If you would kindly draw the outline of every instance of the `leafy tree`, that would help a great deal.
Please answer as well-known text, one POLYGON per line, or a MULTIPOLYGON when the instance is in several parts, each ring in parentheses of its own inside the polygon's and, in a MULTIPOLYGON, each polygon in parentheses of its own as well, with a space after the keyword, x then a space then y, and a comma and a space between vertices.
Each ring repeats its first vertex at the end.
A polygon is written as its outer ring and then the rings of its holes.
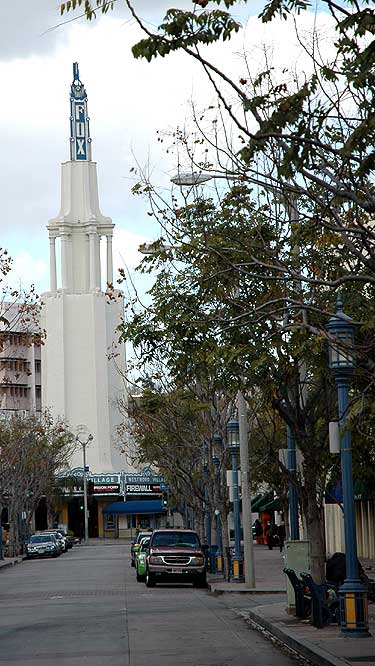
POLYGON ((9 519, 12 529, 12 534, 17 551, 19 547, 19 515, 22 511, 25 515, 24 530, 30 523, 34 512, 42 496, 49 495, 55 484, 55 475, 67 466, 69 458, 72 454, 76 445, 74 436, 69 431, 63 422, 54 422, 47 412, 41 418, 33 413, 23 416, 16 414, 8 419, 0 420, 0 512, 6 505, 8 509, 9 519))
MULTIPOLYGON (((129 0, 125 1, 146 36, 132 48, 135 58, 163 57, 179 49, 200 62, 217 95, 222 132, 215 130, 213 139, 201 131, 202 146, 212 145, 215 160, 209 159, 206 149, 196 157, 184 135, 176 138, 184 144, 196 171, 209 170, 238 180, 217 206, 198 197, 180 208, 176 202, 151 210, 159 219, 165 235, 145 270, 160 269, 156 285, 152 292, 154 308, 145 315, 136 313, 124 330, 151 363, 154 354, 160 353, 168 372, 182 384, 200 377, 204 366, 210 369, 216 385, 231 389, 240 379, 248 396, 254 391, 290 426, 304 455, 303 478, 298 486, 313 552, 313 566, 321 570, 323 551, 321 504, 327 478, 334 473, 335 464, 327 453, 327 424, 335 412, 336 391, 327 369, 326 348, 327 342, 326 323, 333 309, 332 287, 345 286, 345 307, 358 323, 357 352, 359 362, 352 405, 353 422, 366 422, 365 432, 355 433, 356 443, 366 441, 368 455, 372 458, 374 340, 373 335, 375 260, 373 221, 374 205, 373 16, 370 0, 354 4, 349 0, 321 2, 330 14, 336 43, 332 55, 322 56, 318 32, 312 32, 310 43, 297 34, 310 61, 310 73, 276 69, 268 61, 255 73, 245 56, 241 73, 224 72, 208 59, 208 52, 200 47, 229 38, 241 29, 228 10, 238 4, 236 0, 197 1, 190 12, 171 8, 156 32, 150 30, 139 18, 129 0), (162 247, 164 241, 173 241, 171 251, 162 247), (227 135, 239 137, 228 144, 227 135), (169 269, 159 267, 170 260, 169 269)), ((309 4, 300 0, 273 0, 265 3, 260 16, 265 23, 305 11, 309 4)), ((112 5, 99 0, 84 5, 88 18, 94 17, 93 8, 107 12, 112 5)), ((78 1, 62 5, 64 11, 83 4, 78 1)))

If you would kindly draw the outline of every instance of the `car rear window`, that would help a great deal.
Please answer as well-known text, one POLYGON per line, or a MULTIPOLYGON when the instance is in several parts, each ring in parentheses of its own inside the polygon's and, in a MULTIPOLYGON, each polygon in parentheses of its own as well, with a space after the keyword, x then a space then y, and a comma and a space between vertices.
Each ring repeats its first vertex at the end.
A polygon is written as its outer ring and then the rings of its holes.
POLYGON ((135 543, 139 544, 143 537, 144 539, 146 536, 150 536, 150 533, 144 532, 140 533, 139 533, 137 538, 137 542, 135 543))
POLYGON ((198 537, 195 533, 173 532, 162 532, 158 533, 155 533, 152 540, 152 546, 173 546, 171 547, 177 546, 200 547, 200 542, 198 537))

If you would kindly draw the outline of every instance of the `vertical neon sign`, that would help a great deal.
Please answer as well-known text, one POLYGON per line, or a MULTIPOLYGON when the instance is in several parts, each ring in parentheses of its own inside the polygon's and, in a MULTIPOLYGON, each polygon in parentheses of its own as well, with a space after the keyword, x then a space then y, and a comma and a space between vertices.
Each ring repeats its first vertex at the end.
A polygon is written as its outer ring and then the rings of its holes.
POLYGON ((87 111, 87 96, 86 91, 79 77, 79 72, 78 63, 73 63, 73 81, 71 87, 71 93, 70 98, 71 110, 70 123, 71 127, 70 148, 70 154, 71 160, 82 160, 91 161, 91 141, 89 127, 89 119, 87 111))

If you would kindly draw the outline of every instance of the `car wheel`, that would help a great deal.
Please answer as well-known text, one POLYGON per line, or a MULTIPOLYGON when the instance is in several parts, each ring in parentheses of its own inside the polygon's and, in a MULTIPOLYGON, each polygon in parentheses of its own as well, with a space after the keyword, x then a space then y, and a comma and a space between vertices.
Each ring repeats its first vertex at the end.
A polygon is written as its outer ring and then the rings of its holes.
POLYGON ((202 575, 197 576, 193 582, 193 586, 199 588, 206 588, 207 586, 206 573, 200 574, 202 575))
POLYGON ((144 582, 145 578, 145 576, 138 573, 138 569, 137 568, 136 577, 137 582, 144 582))
POLYGON ((150 587, 155 587, 156 583, 155 578, 148 570, 146 571, 145 582, 147 587, 152 588, 150 587))

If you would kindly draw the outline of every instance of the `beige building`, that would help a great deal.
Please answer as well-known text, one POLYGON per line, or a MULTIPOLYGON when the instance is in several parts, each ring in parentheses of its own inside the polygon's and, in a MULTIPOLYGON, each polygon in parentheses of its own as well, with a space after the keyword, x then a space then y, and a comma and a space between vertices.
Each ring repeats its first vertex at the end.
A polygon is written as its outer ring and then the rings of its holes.
POLYGON ((26 326, 21 310, 23 306, 11 305, 6 309, 6 318, 9 323, 1 325, 7 330, 0 331, 0 416, 5 416, 11 413, 20 412, 41 412, 41 348, 39 339, 36 343, 35 332, 26 330, 30 325, 30 320, 26 326))

